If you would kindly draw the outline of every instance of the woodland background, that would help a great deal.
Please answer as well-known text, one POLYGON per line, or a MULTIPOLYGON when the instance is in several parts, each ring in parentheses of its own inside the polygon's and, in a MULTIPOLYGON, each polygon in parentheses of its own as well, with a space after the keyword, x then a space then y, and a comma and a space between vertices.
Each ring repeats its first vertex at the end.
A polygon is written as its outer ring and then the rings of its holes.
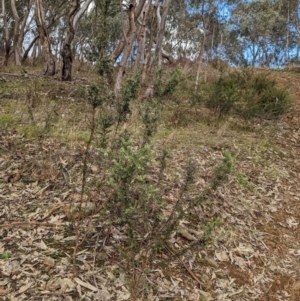
POLYGON ((71 79, 70 61, 75 60, 92 64, 120 64, 115 89, 120 88, 125 69, 133 65, 135 70, 143 69, 143 78, 153 63, 157 61, 159 65, 166 62, 173 63, 179 60, 189 60, 198 65, 198 76, 203 62, 221 61, 233 66, 283 67, 291 63, 297 64, 299 60, 300 33, 299 28, 299 0, 255 0, 251 1, 219 0, 190 0, 122 1, 116 0, 56 1, 46 0, 28 1, 2 0, 0 43, 1 64, 6 65, 10 57, 16 65, 46 63, 45 73, 52 76, 55 72, 54 62, 62 60, 62 79, 67 80, 71 79))

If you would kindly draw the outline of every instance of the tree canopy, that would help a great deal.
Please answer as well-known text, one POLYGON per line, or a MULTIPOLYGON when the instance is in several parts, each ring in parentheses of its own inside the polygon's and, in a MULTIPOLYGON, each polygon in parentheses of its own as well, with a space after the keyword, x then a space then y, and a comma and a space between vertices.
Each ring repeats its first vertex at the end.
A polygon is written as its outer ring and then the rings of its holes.
MULTIPOLYGON (((155 56, 171 63, 178 59, 200 60, 210 61, 216 59, 222 60, 234 66, 250 66, 281 67, 290 63, 298 63, 300 38, 299 14, 300 2, 296 0, 150 0, 82 0, 55 1, 46 0, 2 0, 0 25, 0 63, 5 66, 10 59, 17 65, 22 65, 29 57, 33 63, 44 62, 49 71, 50 60, 72 60, 76 59, 94 64, 105 57, 116 63, 121 63, 121 70, 130 64, 134 64, 135 68, 150 69, 144 66, 156 60, 155 56)), ((61 78, 71 79, 66 74, 61 78)), ((54 74, 53 69, 48 75, 54 74)))

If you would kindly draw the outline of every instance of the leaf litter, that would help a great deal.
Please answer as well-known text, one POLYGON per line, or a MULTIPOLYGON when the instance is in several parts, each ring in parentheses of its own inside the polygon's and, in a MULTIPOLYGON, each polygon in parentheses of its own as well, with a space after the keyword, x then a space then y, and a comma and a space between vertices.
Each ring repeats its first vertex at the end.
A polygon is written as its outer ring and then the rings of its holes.
MULTIPOLYGON (((299 141, 300 104, 295 103, 296 108, 276 123, 275 135, 273 125, 259 124, 257 132, 245 134, 240 138, 226 132, 219 135, 213 147, 202 138, 198 138, 197 146, 187 145, 174 148, 170 159, 173 171, 177 170, 173 183, 164 197, 169 203, 171 208, 182 179, 180 175, 187 157, 194 158, 199 172, 196 183, 196 189, 202 190, 211 179, 211 168, 222 159, 222 149, 228 146, 228 139, 234 141, 231 146, 237 155, 236 173, 247 178, 246 186, 239 184, 236 176, 229 176, 229 182, 219 187, 209 208, 197 207, 200 216, 204 214, 207 218, 221 217, 224 223, 213 231, 210 243, 198 250, 192 250, 179 256, 166 252, 163 257, 172 259, 168 267, 160 268, 160 258, 156 259, 155 267, 145 275, 144 283, 147 288, 147 300, 165 300, 169 299, 237 301, 250 300, 296 301, 300 299, 300 246, 298 226, 300 217, 299 189, 300 154, 299 141), (264 146, 263 141, 268 142, 271 138, 275 147, 264 146)), ((0 132, 0 238, 0 274, 0 295, 6 300, 99 300, 131 300, 128 275, 119 271, 123 268, 115 257, 114 246, 121 245, 126 238, 121 228, 111 229, 110 238, 111 244, 107 244, 95 234, 85 249, 78 251, 79 275, 73 275, 71 255, 75 239, 67 214, 78 207, 80 194, 78 187, 81 180, 82 144, 71 146, 51 138, 31 140, 8 128, 2 128, 0 132)), ((204 234, 199 226, 182 221, 172 240, 174 247, 180 250, 201 239, 204 234)), ((93 211, 93 203, 86 202, 86 215, 93 211)), ((178 138, 175 133, 169 143, 172 148, 178 138)), ((97 177, 97 167, 92 167, 90 177, 97 177)), ((166 181, 173 176, 166 170, 166 181)))

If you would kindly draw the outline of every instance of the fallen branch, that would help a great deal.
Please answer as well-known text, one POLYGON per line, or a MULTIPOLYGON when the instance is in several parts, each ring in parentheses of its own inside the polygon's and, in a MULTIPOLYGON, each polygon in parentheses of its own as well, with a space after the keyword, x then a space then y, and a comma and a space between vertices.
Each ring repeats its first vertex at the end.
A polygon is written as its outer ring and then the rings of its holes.
POLYGON ((57 203, 59 204, 55 204, 50 211, 43 216, 42 220, 44 220, 53 214, 53 212, 60 208, 61 208, 66 205, 63 203, 57 203))
MULTIPOLYGON (((0 229, 1 227, 5 228, 7 227, 22 226, 38 226, 55 227, 62 226, 62 224, 53 224, 41 222, 36 222, 32 221, 34 222, 16 222, 8 223, 0 225, 0 229)), ((63 228, 58 229, 58 228, 55 230, 63 230, 63 228)))
POLYGON ((20 74, 8 73, 0 72, 1 75, 14 76, 20 77, 24 77, 25 75, 24 74, 20 74))
POLYGON ((203 284, 198 278, 195 274, 186 264, 181 258, 172 251, 169 247, 165 245, 165 247, 172 255, 173 256, 177 257, 178 259, 182 264, 188 272, 192 277, 200 286, 200 288, 204 288, 204 285, 203 284))

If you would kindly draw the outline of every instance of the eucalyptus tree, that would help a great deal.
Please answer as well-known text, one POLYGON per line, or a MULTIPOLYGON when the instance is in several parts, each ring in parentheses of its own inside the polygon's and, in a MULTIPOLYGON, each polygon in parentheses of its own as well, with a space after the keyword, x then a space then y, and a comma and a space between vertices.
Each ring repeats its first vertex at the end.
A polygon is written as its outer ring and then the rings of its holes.
POLYGON ((98 29, 97 23, 98 19, 97 15, 95 13, 95 9, 83 15, 77 29, 76 34, 74 38, 74 48, 76 53, 76 57, 80 60, 90 61, 94 63, 97 57, 97 52, 95 42, 96 36, 98 29))
POLYGON ((147 24, 151 3, 151 1, 148 1, 145 5, 145 6, 142 13, 141 21, 139 22, 140 27, 138 31, 137 44, 137 54, 135 58, 134 65, 134 71, 137 72, 140 65, 144 63, 146 47, 147 24))
POLYGON ((250 2, 240 2, 237 7, 233 12, 231 20, 232 30, 239 32, 238 40, 241 44, 248 57, 251 57, 251 65, 253 66, 258 65, 269 66, 272 58, 271 54, 274 49, 271 38, 277 25, 283 23, 284 19, 280 12, 281 1, 277 0, 273 1, 269 0, 254 0, 250 2))
POLYGON ((53 76, 55 73, 55 62, 51 49, 51 44, 49 36, 47 27, 45 21, 45 13, 44 9, 43 2, 42 0, 35 0, 35 9, 36 21, 37 29, 41 43, 42 47, 42 57, 46 64, 44 72, 45 75, 53 76))
POLYGON ((216 10, 216 2, 213 0, 190 0, 189 4, 190 8, 194 10, 194 14, 201 20, 201 22, 198 26, 199 31, 200 30, 202 37, 198 53, 198 60, 197 73, 196 78, 195 89, 197 89, 199 80, 200 72, 201 72, 203 57, 204 57, 205 49, 208 39, 209 35, 211 35, 212 37, 209 26, 210 25, 216 10))
POLYGON ((13 49, 15 61, 16 66, 17 65, 21 65, 22 59, 22 51, 23 43, 26 31, 28 30, 32 20, 28 20, 29 18, 33 3, 33 0, 23 1, 18 2, 18 7, 16 4, 16 0, 11 0, 11 10, 13 15, 14 21, 13 44, 13 49))
POLYGON ((5 54, 4 57, 3 65, 6 66, 7 66, 9 57, 10 49, 10 40, 8 22, 8 16, 6 8, 6 1, 4 0, 2 0, 2 12, 3 28, 4 30, 2 39, 4 43, 5 54))
MULTIPOLYGON (((122 80, 125 74, 126 70, 127 61, 132 50, 133 43, 136 37, 137 32, 136 19, 135 13, 137 8, 137 5, 135 0, 130 0, 129 6, 128 9, 128 29, 126 37, 126 43, 124 46, 121 60, 119 65, 119 69, 117 75, 114 90, 115 94, 118 94, 121 88, 122 80)), ((145 1, 143 0, 142 1, 145 3, 145 1)))
POLYGON ((146 0, 140 0, 137 4, 136 0, 126 0, 121 2, 120 9, 122 21, 122 35, 116 48, 112 51, 111 56, 110 56, 112 60, 116 61, 120 56, 123 52, 125 48, 127 48, 126 53, 128 49, 128 48, 132 48, 127 44, 131 42, 128 39, 131 34, 132 36, 132 30, 137 28, 136 27, 136 23, 142 12, 145 4, 146 0), (124 13, 127 14, 127 21, 123 19, 124 13), (125 6, 125 10, 124 8, 123 6, 125 6), (132 23, 134 22, 135 24, 132 23))
MULTIPOLYGON (((149 33, 149 38, 144 37, 143 42, 143 50, 144 57, 142 61, 142 67, 141 84, 144 85, 146 80, 146 76, 151 70, 154 64, 157 63, 157 67, 161 68, 163 58, 167 59, 172 64, 175 60, 170 52, 166 51, 163 46, 163 41, 165 36, 167 19, 168 15, 169 8, 173 2, 168 0, 161 1, 156 0, 155 3, 149 2, 150 7, 151 11, 151 18, 149 18, 149 29, 147 26, 145 33, 149 33), (149 43, 146 46, 146 41, 149 43)), ((146 21, 143 22, 146 23, 146 21)))
MULTIPOLYGON (((43 0, 42 4, 44 11, 44 26, 43 30, 48 36, 49 41, 50 43, 51 51, 54 61, 57 57, 57 53, 54 53, 54 49, 56 46, 56 50, 61 41, 61 37, 58 37, 59 33, 65 30, 64 23, 60 22, 63 18, 66 13, 66 2, 63 0, 58 1, 56 0, 43 0)), ((40 38, 39 27, 36 20, 36 27, 33 27, 31 33, 32 37, 30 42, 27 44, 23 54, 22 63, 24 63, 28 57, 30 52, 34 60, 38 56, 42 53, 37 53, 36 49, 40 47, 41 43, 40 38)))
POLYGON ((125 17, 125 13, 123 13, 123 8, 119 0, 95 0, 96 10, 96 17, 95 40, 94 42, 97 49, 99 62, 101 61, 104 65, 104 61, 109 61, 109 56, 113 60, 112 54, 118 46, 122 41, 122 36, 125 30, 123 17, 125 17))
POLYGON ((299 0, 281 0, 280 14, 284 19, 283 26, 280 27, 278 25, 275 27, 279 27, 274 30, 274 35, 276 34, 282 42, 280 46, 284 51, 284 64, 289 64, 290 60, 299 62, 300 42, 300 4, 299 0))
POLYGON ((86 0, 81 5, 80 0, 72 0, 71 3, 70 9, 68 13, 67 22, 67 30, 65 38, 63 44, 61 52, 62 60, 62 81, 70 81, 72 78, 72 70, 73 54, 71 46, 75 35, 78 23, 80 19, 90 4, 92 0, 86 0))
POLYGON ((164 36, 165 30, 166 21, 170 4, 171 0, 164 0, 163 4, 162 5, 163 8, 161 13, 160 15, 159 9, 159 5, 157 11, 158 12, 157 16, 158 26, 156 41, 155 52, 156 57, 157 55, 158 61, 158 67, 160 68, 162 64, 162 44, 164 36))
POLYGON ((98 63, 110 54, 113 48, 116 47, 121 35, 121 27, 117 25, 119 19, 115 17, 119 12, 119 0, 112 0, 117 4, 117 8, 112 5, 104 5, 104 0, 96 0, 94 9, 84 14, 78 26, 76 35, 74 39, 74 47, 76 50, 79 57, 84 60, 94 63, 98 63))

